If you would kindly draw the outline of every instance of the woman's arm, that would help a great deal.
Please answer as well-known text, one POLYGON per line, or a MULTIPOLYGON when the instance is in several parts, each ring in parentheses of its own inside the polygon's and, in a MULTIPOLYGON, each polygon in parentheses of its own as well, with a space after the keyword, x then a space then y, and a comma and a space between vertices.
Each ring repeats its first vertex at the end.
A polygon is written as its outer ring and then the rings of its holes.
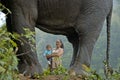
POLYGON ((63 49, 59 49, 59 51, 51 54, 52 57, 58 57, 62 55, 63 55, 64 50, 63 49))

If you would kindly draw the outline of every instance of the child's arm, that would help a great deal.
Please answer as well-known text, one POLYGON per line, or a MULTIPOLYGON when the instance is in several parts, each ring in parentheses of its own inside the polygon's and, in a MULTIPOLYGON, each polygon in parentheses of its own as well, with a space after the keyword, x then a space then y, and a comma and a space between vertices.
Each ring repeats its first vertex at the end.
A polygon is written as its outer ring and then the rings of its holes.
POLYGON ((51 58, 53 56, 49 55, 46 55, 46 58, 51 58))
POLYGON ((46 51, 44 51, 43 56, 46 56, 46 51))

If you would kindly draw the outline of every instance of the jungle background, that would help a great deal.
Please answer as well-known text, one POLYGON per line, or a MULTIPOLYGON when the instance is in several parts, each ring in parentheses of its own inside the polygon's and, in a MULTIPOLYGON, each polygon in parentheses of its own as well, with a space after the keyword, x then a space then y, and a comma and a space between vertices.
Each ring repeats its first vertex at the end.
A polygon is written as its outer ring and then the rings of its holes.
MULTIPOLYGON (((37 46, 36 44, 37 49, 37 53, 39 61, 42 65, 42 66, 45 70, 47 67, 47 61, 45 57, 43 55, 44 49, 45 51, 45 46, 48 44, 52 45, 53 48, 55 48, 55 42, 57 39, 61 39, 63 41, 64 45, 64 54, 62 59, 63 63, 63 65, 65 68, 69 68, 69 65, 71 61, 72 57, 73 49, 72 50, 72 45, 68 42, 66 37, 62 35, 55 35, 46 33, 36 28, 36 40, 37 46)), ((111 44, 110 51, 110 63, 111 67, 115 70, 120 71, 120 0, 114 0, 114 6, 112 18, 111 35, 111 42, 110 46, 111 44)), ((104 73, 103 68, 104 67, 103 60, 104 62, 106 55, 105 57, 106 53, 106 41, 107 43, 106 34, 106 23, 105 23, 99 38, 94 48, 92 58, 91 66, 92 70, 96 70, 98 73, 102 75, 104 73)), ((2 23, 4 23, 6 21, 3 19, 1 19, 2 23)), ((0 34, 1 36, 1 32, 0 34)))

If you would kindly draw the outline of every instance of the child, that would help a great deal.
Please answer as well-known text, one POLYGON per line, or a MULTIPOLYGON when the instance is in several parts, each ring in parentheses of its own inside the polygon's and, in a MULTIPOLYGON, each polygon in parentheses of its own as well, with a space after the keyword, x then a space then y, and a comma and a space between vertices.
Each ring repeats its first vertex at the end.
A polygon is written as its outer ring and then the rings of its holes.
POLYGON ((51 45, 48 44, 46 47, 46 50, 44 52, 44 57, 45 55, 48 61, 49 67, 51 65, 52 61, 52 57, 49 58, 46 56, 52 54, 52 49, 51 45))

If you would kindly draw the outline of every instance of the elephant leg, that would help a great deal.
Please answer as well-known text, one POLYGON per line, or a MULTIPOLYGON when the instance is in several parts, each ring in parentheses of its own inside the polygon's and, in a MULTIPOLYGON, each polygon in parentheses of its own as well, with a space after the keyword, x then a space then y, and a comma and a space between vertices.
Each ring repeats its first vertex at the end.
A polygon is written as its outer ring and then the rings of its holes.
POLYGON ((76 53, 77 53, 79 45, 78 46, 79 40, 78 34, 74 34, 74 35, 67 36, 68 41, 72 44, 73 48, 73 53, 74 53, 72 57, 72 60, 70 65, 71 67, 74 63, 75 59, 77 55, 76 53))
POLYGON ((76 37, 71 37, 71 39, 69 38, 70 39, 72 44, 73 44, 73 48, 74 50, 72 60, 70 66, 70 70, 74 71, 75 73, 76 74, 87 75, 86 67, 89 68, 90 68, 91 57, 92 55, 92 51, 94 47, 95 41, 96 43, 96 39, 97 37, 95 33, 97 32, 93 32, 88 34, 85 36, 84 34, 84 37, 82 36, 75 38, 76 37))
MULTIPOLYGON (((20 73, 22 73, 26 75, 33 75, 35 73, 42 73, 42 68, 38 60, 37 54, 36 51, 36 44, 34 43, 30 43, 32 42, 28 39, 24 37, 20 37, 19 39, 23 42, 17 41, 16 42, 17 44, 19 49, 18 50, 17 55, 19 56, 17 56, 19 60, 18 68, 20 73)), ((29 28, 29 26, 28 26, 25 28, 29 28)), ((33 28, 32 31, 35 31, 33 28)), ((35 36, 34 39, 35 41, 35 36)), ((22 26, 21 28, 23 28, 22 26)))
MULTIPOLYGON (((34 5, 34 2, 30 2, 33 4, 27 4, 27 2, 25 6, 26 6, 25 8, 23 4, 23 7, 19 7, 17 3, 13 4, 11 17, 8 17, 7 20, 7 26, 10 28, 11 27, 12 32, 15 32, 19 34, 23 34, 26 32, 22 29, 24 28, 28 28, 32 31, 35 31, 35 27, 37 18, 37 9, 36 7, 38 6, 34 5), (10 20, 11 24, 8 24, 10 20)), ((21 43, 20 41, 16 41, 16 42, 18 46, 18 50, 17 55, 19 56, 17 56, 19 60, 18 66, 19 72, 24 74, 26 75, 30 75, 30 76, 34 74, 35 73, 42 73, 42 68, 39 62, 37 57, 36 50, 33 50, 31 45, 34 45, 34 47, 36 46, 35 43, 32 43, 30 44, 31 41, 28 39, 24 37, 20 37, 19 39, 23 42, 21 43)), ((22 3, 21 4, 22 6, 22 3)), ((34 38, 35 40, 35 37, 34 38)))
MULTIPOLYGON (((68 39, 73 45, 74 51, 72 61, 70 67, 70 72, 71 70, 70 74, 74 73, 73 72, 76 74, 85 75, 89 74, 87 72, 87 68, 90 68, 91 59, 92 53, 95 43, 97 40, 101 31, 104 21, 105 17, 104 19, 104 16, 102 20, 99 19, 98 21, 87 21, 88 19, 88 17, 86 21, 86 18, 79 22, 78 26, 76 28, 76 32, 78 36, 72 37, 74 36, 69 36, 68 39)), ((74 35, 76 35, 75 33, 74 35)))
MULTIPOLYGON (((25 38, 21 37, 20 39, 22 40, 20 41, 25 40, 21 43, 23 44, 20 43, 22 42, 16 41, 18 45, 19 51, 18 49, 17 55, 19 56, 17 56, 19 60, 18 68, 20 73, 22 73, 22 74, 31 76, 35 74, 36 73, 40 73, 38 74, 42 73, 42 68, 38 60, 38 58, 35 50, 32 48, 34 46, 30 46, 32 45, 28 43, 29 40, 25 38)), ((34 45, 35 47, 35 44, 31 44, 34 45)))

